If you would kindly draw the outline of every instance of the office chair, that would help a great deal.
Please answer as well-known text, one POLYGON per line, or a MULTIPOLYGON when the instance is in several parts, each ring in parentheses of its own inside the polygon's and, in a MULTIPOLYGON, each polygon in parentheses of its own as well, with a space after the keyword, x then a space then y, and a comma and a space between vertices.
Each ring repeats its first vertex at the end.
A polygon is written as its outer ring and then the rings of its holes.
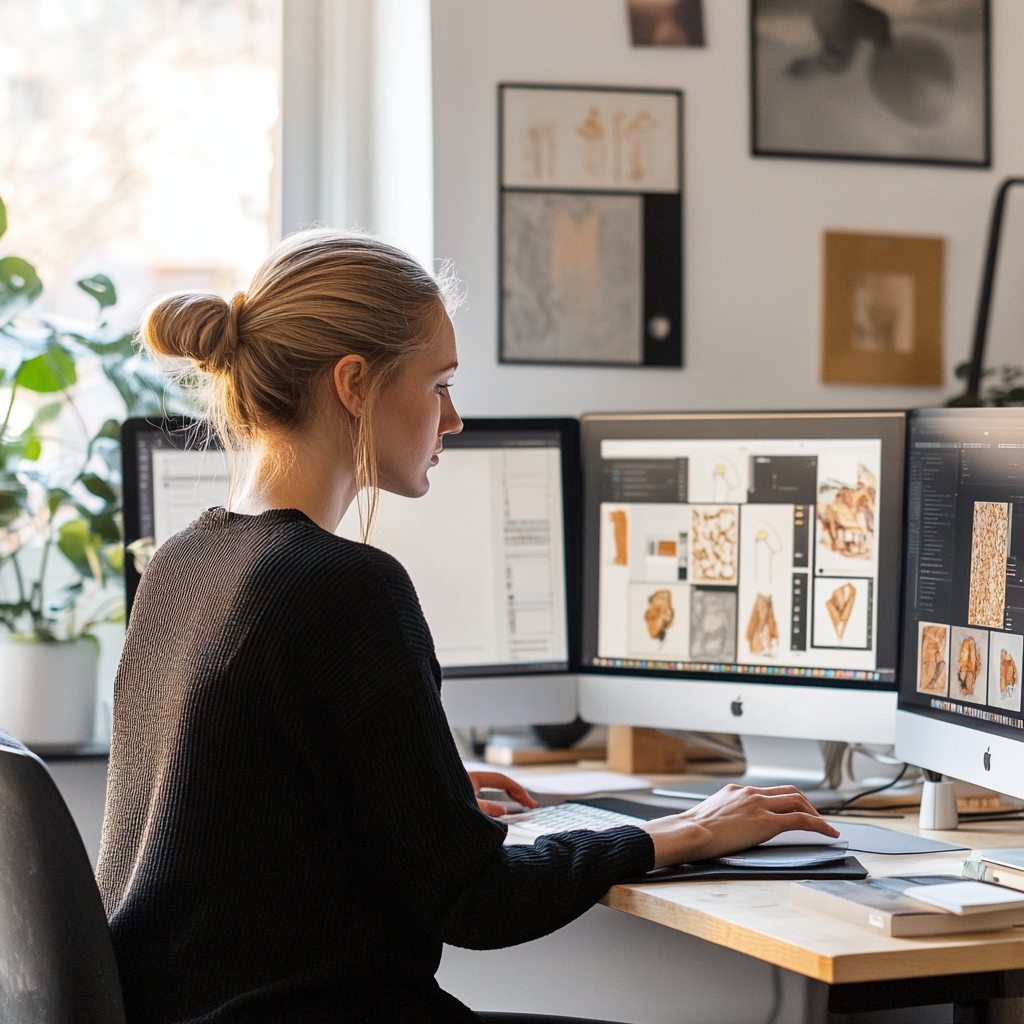
POLYGON ((8 733, 0 729, 0 1019, 7 1024, 125 1024, 118 973, 106 917, 88 858, 75 824, 44 762, 8 733))

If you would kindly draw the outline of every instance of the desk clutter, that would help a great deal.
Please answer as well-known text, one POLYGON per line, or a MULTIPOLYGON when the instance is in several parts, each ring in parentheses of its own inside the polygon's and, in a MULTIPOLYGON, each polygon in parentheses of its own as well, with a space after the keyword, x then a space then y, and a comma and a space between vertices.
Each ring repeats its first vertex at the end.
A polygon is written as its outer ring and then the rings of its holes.
POLYGON ((996 930, 1024 925, 1024 899, 1010 905, 997 903, 973 913, 960 913, 950 905, 942 907, 927 903, 919 896, 927 890, 966 884, 954 876, 939 875, 922 878, 875 879, 860 881, 836 880, 812 880, 793 882, 790 887, 790 899, 794 904, 895 937, 911 937, 996 930), (897 891, 891 883, 903 883, 903 892, 897 891))

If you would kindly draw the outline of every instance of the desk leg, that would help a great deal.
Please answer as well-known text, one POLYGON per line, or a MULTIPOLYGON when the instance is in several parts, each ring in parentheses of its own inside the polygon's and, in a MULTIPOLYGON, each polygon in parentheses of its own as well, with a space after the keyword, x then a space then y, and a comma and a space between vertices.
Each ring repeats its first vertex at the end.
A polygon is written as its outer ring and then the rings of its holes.
POLYGON ((954 1024, 1024 1024, 1024 998, 996 998, 988 1000, 980 1000, 963 1004, 954 1004, 954 1024))
POLYGON ((954 1011, 953 1024, 991 1024, 992 1019, 988 1011, 989 1001, 985 1000, 979 1000, 967 1003, 955 1003, 953 1007, 954 1011))
POLYGON ((802 1012, 798 1019, 801 1024, 828 1024, 830 1017, 828 1008, 829 1000, 829 986, 825 983, 809 978, 803 978, 804 986, 802 1012))

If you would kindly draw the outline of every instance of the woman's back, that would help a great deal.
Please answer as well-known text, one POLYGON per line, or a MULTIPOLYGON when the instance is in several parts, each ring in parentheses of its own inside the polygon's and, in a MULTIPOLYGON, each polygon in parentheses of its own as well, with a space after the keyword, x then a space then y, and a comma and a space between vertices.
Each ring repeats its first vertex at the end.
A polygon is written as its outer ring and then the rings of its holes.
MULTIPOLYGON (((382 857, 361 810, 369 800, 395 800, 399 794, 380 791, 392 772, 363 741, 368 716, 413 713, 435 747, 451 746, 443 720, 429 711, 438 681, 429 638, 411 584, 397 563, 379 551, 332 536, 296 511, 280 510, 249 517, 214 510, 167 544, 145 572, 118 677, 105 839, 99 872, 132 1020, 191 1020, 231 1000, 260 1003, 292 989, 334 1007, 340 990, 431 984, 441 944, 418 926, 413 906, 388 905, 388 881, 376 871, 382 857)), ((475 811, 472 790, 464 784, 460 797, 482 855, 500 845, 503 830, 475 811)), ((402 751, 393 748, 386 756, 401 773, 402 751)))

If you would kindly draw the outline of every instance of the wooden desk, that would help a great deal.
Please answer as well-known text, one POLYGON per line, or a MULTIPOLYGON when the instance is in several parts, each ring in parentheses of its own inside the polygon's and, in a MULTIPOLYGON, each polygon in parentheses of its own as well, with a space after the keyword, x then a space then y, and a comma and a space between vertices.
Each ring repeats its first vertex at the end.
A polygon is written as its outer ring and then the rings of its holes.
MULTIPOLYGON (((950 1002, 960 1005, 957 1021, 986 1021, 985 1000, 1024 996, 1024 928, 978 934, 906 939, 890 938, 789 903, 789 881, 738 881, 671 883, 615 886, 602 901, 605 905, 777 965, 819 983, 816 998, 821 1011, 854 1012, 950 1002)), ((959 873, 965 854, 885 856, 855 854, 873 876, 915 873, 959 873)), ((1024 846, 1024 821, 967 825, 954 832, 925 834, 938 839, 975 848, 1024 846)), ((903 819, 856 819, 917 834, 916 814, 903 819)))
MULTIPOLYGON (((976 934, 906 939, 891 938, 789 903, 789 881, 733 881, 614 886, 601 902, 608 907, 762 960, 807 978, 809 990, 804 1020, 811 1024, 828 1020, 829 1013, 852 1013, 949 1003, 956 1005, 956 1024, 984 1024, 995 1019, 989 1012, 988 1000, 1024 997, 1024 928, 976 934)), ((919 833, 916 810, 907 810, 905 818, 884 816, 884 809, 878 817, 843 818, 922 835, 974 849, 1024 846, 1024 821, 964 824, 957 831, 919 833)), ((855 855, 873 876, 945 872, 959 876, 966 852, 909 856, 855 855)), ((697 776, 657 776, 651 779, 661 785, 697 776)), ((703 778, 730 771, 729 765, 716 765, 703 778)), ((534 771, 567 771, 577 767, 568 765, 534 771)), ((522 833, 512 841, 530 841, 522 833)))

